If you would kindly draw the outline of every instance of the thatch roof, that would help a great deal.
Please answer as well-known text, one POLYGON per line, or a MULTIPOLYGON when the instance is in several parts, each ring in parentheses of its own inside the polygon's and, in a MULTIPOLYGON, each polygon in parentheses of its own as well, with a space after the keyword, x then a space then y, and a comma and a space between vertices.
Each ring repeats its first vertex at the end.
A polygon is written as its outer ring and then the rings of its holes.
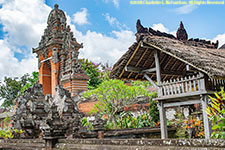
POLYGON ((225 44, 224 44, 218 49, 225 49, 225 44))
MULTIPOLYGON (((178 77, 187 75, 186 67, 187 63, 191 68, 191 70, 195 70, 204 73, 210 77, 215 78, 225 78, 225 50, 219 49, 205 48, 193 46, 188 45, 183 42, 176 39, 172 39, 167 37, 151 35, 149 34, 141 34, 141 33, 136 35, 141 38, 139 41, 134 43, 128 50, 116 63, 113 67, 112 71, 110 75, 111 78, 130 79, 144 79, 143 74, 139 73, 125 71, 125 66, 129 66, 141 68, 143 70, 152 68, 155 66, 154 61, 154 57, 153 55, 155 51, 159 51, 162 80, 166 80, 173 79, 178 77)), ((155 73, 149 73, 150 77, 154 80, 156 77, 155 73)))

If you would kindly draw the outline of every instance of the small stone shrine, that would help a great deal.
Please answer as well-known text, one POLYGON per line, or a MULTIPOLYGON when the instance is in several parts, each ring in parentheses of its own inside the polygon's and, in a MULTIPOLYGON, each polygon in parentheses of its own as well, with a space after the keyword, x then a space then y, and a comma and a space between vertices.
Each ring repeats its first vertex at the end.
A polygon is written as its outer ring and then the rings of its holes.
POLYGON ((69 26, 66 25, 66 17, 63 11, 59 9, 57 3, 54 9, 50 12, 47 23, 48 25, 44 32, 38 47, 33 49, 33 53, 36 53, 38 58, 39 78, 39 82, 25 91, 23 95, 21 94, 15 101, 15 106, 13 120, 13 128, 24 130, 23 138, 35 138, 42 137, 46 139, 54 139, 68 137, 78 137, 77 133, 81 126, 81 119, 84 115, 80 113, 79 114, 76 102, 79 100, 79 93, 87 90, 87 81, 89 77, 85 75, 78 60, 79 51, 78 50, 83 47, 81 43, 80 45, 73 36, 69 26))

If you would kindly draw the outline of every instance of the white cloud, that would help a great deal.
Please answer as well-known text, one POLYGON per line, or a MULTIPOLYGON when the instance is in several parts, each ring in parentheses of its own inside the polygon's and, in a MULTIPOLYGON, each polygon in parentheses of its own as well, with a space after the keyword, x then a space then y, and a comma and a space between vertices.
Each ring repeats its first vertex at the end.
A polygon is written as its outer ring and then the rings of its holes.
POLYGON ((44 0, 34 0, 30 1, 24 0, 11 0, 7 1, 1 1, 2 7, 0 10, 0 22, 3 26, 4 35, 4 39, 0 40, 0 81, 6 76, 21 76, 26 73, 30 73, 33 71, 37 70, 37 59, 34 54, 31 53, 31 48, 37 46, 40 38, 43 32, 43 31, 47 24, 47 18, 51 8, 44 4, 44 0), (15 52, 20 53, 25 57, 20 61, 14 56, 15 52), (27 49, 25 50, 20 48, 25 46, 27 49))
POLYGON ((81 54, 80 57, 87 58, 88 58, 93 61, 106 63, 104 62, 114 63, 127 51, 129 46, 135 41, 135 37, 133 32, 129 31, 112 31, 112 33, 115 37, 116 38, 110 37, 109 37, 100 33, 89 31, 87 31, 87 33, 79 37, 78 35, 77 38, 79 41, 84 43, 84 48, 80 50, 81 54))
POLYGON ((162 23, 157 23, 159 24, 153 24, 152 29, 162 31, 160 32, 164 32, 168 33, 169 31, 169 29, 165 27, 162 23))
POLYGON ((41 35, 43 31, 47 24, 46 20, 51 9, 46 5, 45 5, 43 0, 34 0, 30 1, 24 0, 10 0, 8 1, 4 1, 0 10, 0 22, 3 26, 3 31, 7 32, 8 39, 11 44, 21 46, 25 45, 29 47, 30 48, 37 45, 41 35))
POLYGON ((188 14, 195 10, 197 8, 199 8, 195 5, 188 4, 183 6, 182 6, 175 9, 175 12, 178 14, 188 14))
POLYGON ((101 0, 106 3, 112 2, 116 8, 119 8, 119 0, 101 0))
POLYGON ((113 0, 113 3, 116 8, 119 8, 119 0, 113 0))
POLYGON ((87 9, 86 8, 82 8, 81 11, 77 12, 78 13, 73 14, 73 22, 79 25, 89 24, 87 23, 89 23, 87 19, 88 13, 87 9))
POLYGON ((14 76, 21 76, 26 73, 30 73, 33 71, 37 71, 37 60, 34 55, 29 55, 20 61, 14 57, 14 54, 12 50, 10 49, 11 47, 7 41, 5 40, 0 40, 0 49, 1 53, 0 58, 0 80, 4 80, 2 79, 6 76, 16 77, 14 76))
MULTIPOLYGON (((3 26, 4 32, 8 33, 4 35, 4 39, 0 40, 0 80, 5 76, 21 76, 26 73, 30 73, 35 70, 37 70, 37 59, 34 54, 31 53, 31 47, 37 47, 39 41, 47 25, 47 18, 51 8, 46 5, 43 0, 34 0, 30 1, 26 0, 12 0, 8 1, 4 1, 0 10, 0 22, 3 26), (24 55, 26 57, 19 61, 15 56, 15 52, 18 52, 24 55), (26 52, 20 47, 25 46, 27 47, 26 52)), ((114 31, 111 32, 112 36, 108 36, 94 31, 87 31, 85 34, 76 29, 75 25, 71 23, 71 18, 67 15, 67 21, 70 25, 75 37, 77 41, 84 44, 84 48, 80 50, 80 58, 88 58, 93 61, 100 62, 108 62, 112 65, 122 55, 135 40, 134 32, 128 30, 114 31)))
POLYGON ((108 14, 110 13, 107 13, 102 15, 104 16, 106 21, 112 26, 117 28, 121 30, 129 30, 129 29, 125 24, 121 24, 115 17, 112 17, 108 14))
POLYGON ((4 3, 5 0, 0 0, 0 4, 4 3))
POLYGON ((152 25, 152 29, 156 30, 170 34, 174 35, 175 37, 176 35, 176 31, 168 31, 170 30, 161 23, 157 23, 159 24, 154 24, 152 25))
POLYGON ((133 32, 128 30, 114 31, 110 32, 113 37, 105 35, 104 34, 89 30, 85 33, 84 34, 77 30, 75 25, 71 24, 71 20, 70 16, 66 15, 67 17, 67 23, 70 24, 71 29, 73 32, 75 37, 79 43, 83 43, 84 47, 84 48, 80 49, 80 53, 79 57, 82 58, 87 58, 95 62, 100 62, 104 63, 109 62, 110 64, 114 64, 128 49, 129 45, 130 47, 133 42, 135 42, 135 38, 136 38, 133 32))
POLYGON ((224 34, 220 34, 218 35, 214 38, 213 39, 213 40, 211 41, 216 42, 217 39, 219 41, 219 45, 218 48, 220 48, 224 43, 225 45, 225 32, 224 34))

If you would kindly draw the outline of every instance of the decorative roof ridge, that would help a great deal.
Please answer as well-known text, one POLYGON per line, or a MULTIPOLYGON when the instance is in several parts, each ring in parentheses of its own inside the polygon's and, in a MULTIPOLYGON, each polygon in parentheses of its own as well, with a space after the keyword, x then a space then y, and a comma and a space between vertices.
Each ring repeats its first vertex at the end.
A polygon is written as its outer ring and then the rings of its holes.
POLYGON ((155 35, 153 36, 166 37, 172 39, 181 41, 186 45, 198 47, 209 48, 213 49, 217 49, 219 44, 219 42, 218 41, 214 42, 210 41, 211 40, 206 40, 197 38, 193 39, 193 38, 188 39, 188 35, 185 29, 182 21, 181 21, 178 29, 176 33, 177 38, 174 35, 163 32, 157 31, 149 27, 149 29, 141 25, 141 21, 138 19, 136 24, 136 28, 137 32, 135 35, 136 35, 136 41, 138 42, 142 40, 144 38, 142 37, 148 36, 155 35))

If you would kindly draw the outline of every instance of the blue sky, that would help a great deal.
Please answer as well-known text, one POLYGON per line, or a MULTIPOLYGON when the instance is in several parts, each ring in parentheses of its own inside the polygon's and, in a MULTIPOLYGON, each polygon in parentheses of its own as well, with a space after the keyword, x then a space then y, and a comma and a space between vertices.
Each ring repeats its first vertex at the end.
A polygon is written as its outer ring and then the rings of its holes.
POLYGON ((161 23, 165 26, 171 31, 177 29, 180 21, 182 20, 187 30, 190 37, 201 37, 211 39, 222 32, 223 34, 225 31, 225 19, 223 19, 225 16, 225 5, 202 5, 198 6, 196 5, 189 7, 189 11, 185 15, 185 8, 183 8, 183 13, 176 11, 184 5, 133 5, 129 4, 130 0, 118 0, 119 6, 116 8, 112 1, 108 0, 92 0, 47 0, 45 3, 51 7, 53 7, 56 2, 60 5, 60 8, 64 10, 71 16, 82 8, 86 8, 88 11, 88 19, 91 24, 84 26, 78 26, 77 28, 83 32, 85 32, 88 30, 93 30, 107 34, 113 30, 117 30, 115 26, 110 26, 102 14, 109 13, 111 17, 115 17, 120 23, 125 24, 128 28, 134 32, 136 31, 135 26, 136 20, 139 18, 145 26, 151 26, 154 24, 161 23))
POLYGON ((202 38, 212 40, 219 40, 220 44, 225 43, 225 5, 131 5, 129 0, 0 0, 0 80, 5 76, 20 76, 26 73, 30 73, 35 70, 37 70, 37 58, 31 53, 32 48, 36 48, 46 26, 47 18, 49 13, 56 3, 59 4, 59 8, 66 12, 68 22, 78 42, 83 43, 84 44, 84 48, 80 50, 80 58, 87 58, 96 62, 108 63, 113 65, 135 40, 136 26, 137 19, 141 19, 142 25, 146 27, 152 27, 157 30, 173 34, 175 34, 180 22, 182 20, 190 38, 202 38))

